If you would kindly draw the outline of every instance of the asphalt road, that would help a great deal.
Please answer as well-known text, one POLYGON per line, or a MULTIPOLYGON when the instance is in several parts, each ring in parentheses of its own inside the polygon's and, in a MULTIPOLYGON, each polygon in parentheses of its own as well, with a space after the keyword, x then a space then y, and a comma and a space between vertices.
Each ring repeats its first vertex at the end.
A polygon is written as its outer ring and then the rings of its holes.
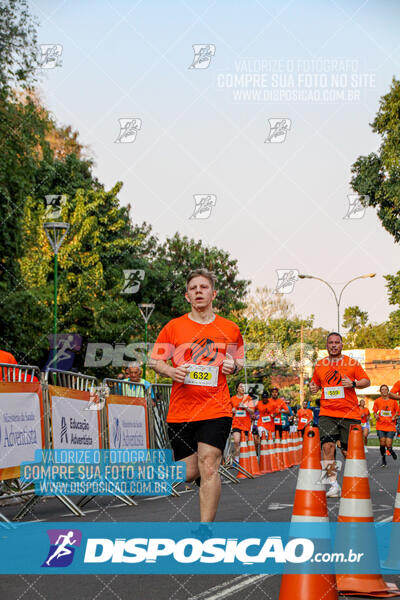
MULTIPOLYGON (((277 600, 279 596, 280 575, 143 575, 139 576, 119 575, 84 576, 70 575, 33 576, 29 575, 0 576, 0 591, 6 600, 73 600, 83 598, 87 600, 153 600, 220 600, 227 598, 250 600, 277 600)), ((167 521, 174 522, 198 520, 198 490, 184 492, 177 498, 138 499, 139 507, 128 507, 111 498, 98 498, 85 507, 85 518, 73 518, 57 500, 49 499, 36 504, 31 513, 25 520, 66 521, 113 521, 126 522, 167 521)), ((289 521, 295 490, 298 467, 286 471, 270 474, 251 480, 244 480, 238 485, 224 483, 216 521, 289 521)), ((367 455, 371 491, 375 521, 391 520, 400 465, 389 457, 387 469, 380 468, 380 456, 377 449, 370 449, 367 455)), ((336 521, 339 503, 339 499, 328 499, 330 521, 336 521)), ((0 507, 4 515, 11 517, 16 511, 15 506, 0 507)), ((385 580, 395 582, 400 587, 400 576, 385 576, 385 580)))

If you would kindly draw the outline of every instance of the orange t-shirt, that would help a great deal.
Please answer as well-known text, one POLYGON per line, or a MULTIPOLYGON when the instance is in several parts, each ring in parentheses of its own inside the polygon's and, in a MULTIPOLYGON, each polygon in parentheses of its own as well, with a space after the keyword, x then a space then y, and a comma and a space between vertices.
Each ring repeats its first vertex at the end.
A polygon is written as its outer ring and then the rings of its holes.
POLYGON ((259 400, 256 408, 259 412, 259 417, 257 423, 257 427, 263 427, 271 432, 275 430, 274 418, 275 410, 275 406, 270 398, 266 404, 259 400))
POLYGON ((289 409, 287 405, 283 399, 279 398, 275 400, 272 397, 268 400, 273 404, 274 410, 274 415, 273 422, 274 420, 274 425, 282 425, 281 414, 281 410, 288 412, 289 412, 289 409))
POLYGON ((360 406, 360 413, 361 423, 367 423, 367 418, 370 414, 370 412, 368 408, 367 407, 361 408, 360 406))
POLYGON ((239 404, 245 404, 250 408, 254 408, 254 403, 250 396, 239 397, 235 395, 236 396, 231 397, 232 408, 236 409, 236 413, 233 415, 232 428, 240 429, 242 431, 250 431, 251 427, 251 417, 249 413, 243 408, 239 408, 239 404))
POLYGON ((390 391, 392 393, 396 394, 400 394, 400 380, 396 382, 395 383, 390 391))
POLYGON ((151 354, 152 359, 166 361, 170 359, 174 368, 183 364, 197 365, 199 368, 192 367, 193 371, 189 373, 185 383, 173 382, 167 418, 167 422, 188 422, 232 416, 232 409, 229 391, 225 375, 220 371, 227 352, 235 359, 244 358, 243 342, 238 325, 216 314, 213 323, 203 324, 191 320, 187 313, 181 317, 172 320, 161 330, 151 354))
POLYGON ((310 409, 304 409, 302 408, 297 411, 297 417, 298 421, 297 425, 297 429, 301 431, 301 430, 305 428, 308 422, 309 423, 314 418, 313 411, 310 409))
POLYGON ((399 405, 397 401, 392 399, 386 399, 379 397, 374 403, 373 410, 375 414, 377 419, 376 424, 376 430, 387 431, 396 431, 396 415, 400 414, 400 410, 399 405))
POLYGON ((343 418, 360 419, 360 410, 356 393, 354 388, 345 388, 341 385, 342 379, 342 375, 349 377, 352 381, 368 377, 361 365, 354 359, 346 355, 342 355, 338 360, 330 359, 326 357, 320 360, 316 364, 312 380, 322 388, 320 416, 329 416, 343 418))

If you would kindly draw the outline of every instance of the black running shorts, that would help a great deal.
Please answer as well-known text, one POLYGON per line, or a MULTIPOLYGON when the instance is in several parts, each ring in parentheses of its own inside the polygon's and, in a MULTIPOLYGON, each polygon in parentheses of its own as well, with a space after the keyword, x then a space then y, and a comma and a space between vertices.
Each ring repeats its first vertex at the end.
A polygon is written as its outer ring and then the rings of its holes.
POLYGON ((231 430, 232 421, 232 417, 222 417, 214 419, 179 423, 168 423, 168 433, 170 441, 174 454, 174 461, 181 460, 197 452, 197 446, 198 442, 203 442, 219 449, 223 452, 229 435, 231 430))

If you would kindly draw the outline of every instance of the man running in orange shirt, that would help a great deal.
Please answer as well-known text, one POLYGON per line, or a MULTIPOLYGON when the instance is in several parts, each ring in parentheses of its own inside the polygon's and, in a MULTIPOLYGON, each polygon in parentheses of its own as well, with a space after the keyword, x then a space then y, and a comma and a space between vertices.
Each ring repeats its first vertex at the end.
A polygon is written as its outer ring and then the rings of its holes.
POLYGON ((279 388, 275 387, 271 389, 271 396, 270 400, 274 407, 274 416, 275 436, 279 435, 280 438, 282 438, 282 422, 281 413, 287 413, 288 417, 290 414, 289 408, 286 403, 282 398, 279 398, 279 388))
POLYGON ((232 422, 232 430, 234 446, 234 459, 239 460, 241 432, 245 432, 246 438, 251 428, 251 416, 254 414, 253 401, 250 396, 245 395, 245 387, 243 383, 239 382, 236 386, 236 395, 231 397, 233 421, 232 422))
POLYGON ((307 408, 308 403, 305 399, 302 404, 302 408, 298 410, 296 417, 297 417, 297 430, 301 432, 302 437, 304 436, 305 426, 313 420, 313 413, 311 409, 307 408))
POLYGON ((310 392, 315 395, 322 388, 319 426, 322 448, 322 457, 326 466, 327 476, 331 486, 327 493, 327 497, 340 497, 340 487, 337 481, 335 458, 336 441, 340 439, 341 449, 346 458, 348 440, 351 424, 360 424, 360 411, 355 389, 362 389, 370 386, 370 380, 362 367, 357 361, 350 357, 342 354, 342 338, 339 333, 333 332, 327 336, 327 346, 328 356, 320 360, 316 364, 310 386, 310 392))
POLYGON ((191 308, 190 312, 169 322, 161 331, 151 354, 151 365, 157 373, 172 378, 173 382, 167 419, 169 437, 175 460, 186 462, 186 480, 191 481, 200 478, 200 514, 202 523, 214 521, 220 497, 221 483, 218 471, 226 442, 230 433, 232 421, 232 408, 226 376, 235 373, 243 367, 243 342, 238 325, 214 313, 212 305, 217 293, 215 289, 215 275, 205 269, 197 269, 188 275, 185 297, 191 308), (166 362, 171 359, 172 366, 166 362))
POLYGON ((359 402, 360 410, 361 425, 362 427, 364 440, 365 452, 368 452, 367 446, 370 427, 369 421, 370 419, 370 413, 369 409, 365 405, 365 400, 360 398, 360 404, 359 402))
POLYGON ((399 406, 397 401, 390 398, 389 393, 389 389, 387 385, 381 385, 380 390, 381 396, 374 402, 373 411, 376 418, 376 430, 380 443, 380 451, 382 459, 382 467, 387 466, 386 461, 386 447, 395 461, 397 456, 392 447, 393 440, 396 434, 396 418, 400 411, 399 406))
POLYGON ((259 434, 255 437, 256 445, 256 450, 259 454, 260 444, 260 438, 264 432, 269 438, 274 437, 275 431, 274 417, 275 413, 275 405, 268 396, 268 392, 263 392, 261 398, 257 403, 256 410, 259 414, 256 425, 257 425, 257 432, 259 434))

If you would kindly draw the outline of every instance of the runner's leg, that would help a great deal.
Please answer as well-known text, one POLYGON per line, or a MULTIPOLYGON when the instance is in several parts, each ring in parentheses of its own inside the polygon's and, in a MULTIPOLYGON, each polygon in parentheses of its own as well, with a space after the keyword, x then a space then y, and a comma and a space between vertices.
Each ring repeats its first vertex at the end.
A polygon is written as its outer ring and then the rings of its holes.
POLYGON ((200 518, 201 522, 210 522, 214 521, 220 497, 221 489, 221 479, 218 470, 221 462, 222 454, 221 450, 203 442, 198 442, 198 464, 201 478, 200 491, 200 518))
POLYGON ((234 458, 238 458, 239 457, 240 449, 240 443, 241 435, 239 431, 235 431, 233 432, 234 452, 234 458))

